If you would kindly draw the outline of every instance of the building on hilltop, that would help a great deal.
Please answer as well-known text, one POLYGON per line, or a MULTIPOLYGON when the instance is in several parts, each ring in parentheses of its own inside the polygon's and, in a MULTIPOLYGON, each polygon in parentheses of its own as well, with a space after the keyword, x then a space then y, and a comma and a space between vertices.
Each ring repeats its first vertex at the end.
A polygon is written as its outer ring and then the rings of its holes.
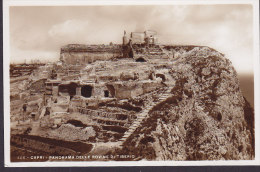
POLYGON ((106 45, 102 44, 98 45, 71 44, 61 47, 60 56, 60 60, 68 64, 73 64, 71 65, 80 64, 86 64, 94 62, 100 60, 108 60, 118 58, 133 58, 140 61, 146 61, 148 57, 143 56, 163 55, 164 53, 161 46, 158 43, 157 32, 155 31, 148 30, 143 32, 131 32, 129 36, 124 32, 122 44, 112 44, 106 45), (140 56, 142 56, 142 60, 140 60, 140 56))

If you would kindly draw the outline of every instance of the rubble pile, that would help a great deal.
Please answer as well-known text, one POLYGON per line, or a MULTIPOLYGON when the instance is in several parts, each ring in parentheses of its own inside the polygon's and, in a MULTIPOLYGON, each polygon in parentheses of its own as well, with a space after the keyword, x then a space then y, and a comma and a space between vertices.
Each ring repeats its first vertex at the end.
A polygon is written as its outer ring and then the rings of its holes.
POLYGON ((70 124, 62 124, 59 128, 54 130, 49 133, 49 137, 58 139, 59 140, 76 141, 85 141, 89 139, 90 137, 94 137, 96 134, 93 128, 91 127, 84 127, 86 128, 80 127, 75 127, 74 125, 70 124))

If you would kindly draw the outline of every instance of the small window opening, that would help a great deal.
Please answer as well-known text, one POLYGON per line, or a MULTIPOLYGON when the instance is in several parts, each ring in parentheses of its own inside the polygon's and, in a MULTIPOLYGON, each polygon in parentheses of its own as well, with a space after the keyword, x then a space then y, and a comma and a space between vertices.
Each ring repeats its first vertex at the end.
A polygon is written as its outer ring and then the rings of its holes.
POLYGON ((109 91, 107 90, 104 91, 104 96, 107 97, 109 97, 109 91))

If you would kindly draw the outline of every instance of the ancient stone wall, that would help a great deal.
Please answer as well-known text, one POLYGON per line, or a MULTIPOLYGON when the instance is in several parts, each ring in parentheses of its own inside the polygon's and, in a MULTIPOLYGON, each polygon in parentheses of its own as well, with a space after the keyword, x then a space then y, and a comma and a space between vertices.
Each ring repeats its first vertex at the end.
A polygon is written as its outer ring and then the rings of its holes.
POLYGON ((71 44, 61 48, 60 59, 68 64, 84 64, 91 63, 98 60, 108 60, 114 58, 123 56, 122 55, 122 53, 121 46, 117 45, 112 46, 104 45, 85 45, 75 44, 71 44))

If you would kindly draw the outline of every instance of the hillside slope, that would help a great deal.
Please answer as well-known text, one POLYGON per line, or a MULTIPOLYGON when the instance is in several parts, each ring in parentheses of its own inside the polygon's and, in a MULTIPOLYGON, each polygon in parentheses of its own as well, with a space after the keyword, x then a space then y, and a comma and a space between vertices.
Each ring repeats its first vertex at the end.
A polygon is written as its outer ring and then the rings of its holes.
POLYGON ((122 154, 135 155, 136 159, 157 160, 223 160, 254 159, 254 114, 253 110, 243 96, 240 89, 237 74, 230 61, 224 57, 224 55, 208 47, 195 47, 182 53, 176 60, 175 64, 172 68, 169 73, 174 79, 175 85, 171 92, 172 95, 166 100, 157 105, 150 110, 149 115, 128 139, 124 143, 122 149, 115 150, 114 154, 122 154))

